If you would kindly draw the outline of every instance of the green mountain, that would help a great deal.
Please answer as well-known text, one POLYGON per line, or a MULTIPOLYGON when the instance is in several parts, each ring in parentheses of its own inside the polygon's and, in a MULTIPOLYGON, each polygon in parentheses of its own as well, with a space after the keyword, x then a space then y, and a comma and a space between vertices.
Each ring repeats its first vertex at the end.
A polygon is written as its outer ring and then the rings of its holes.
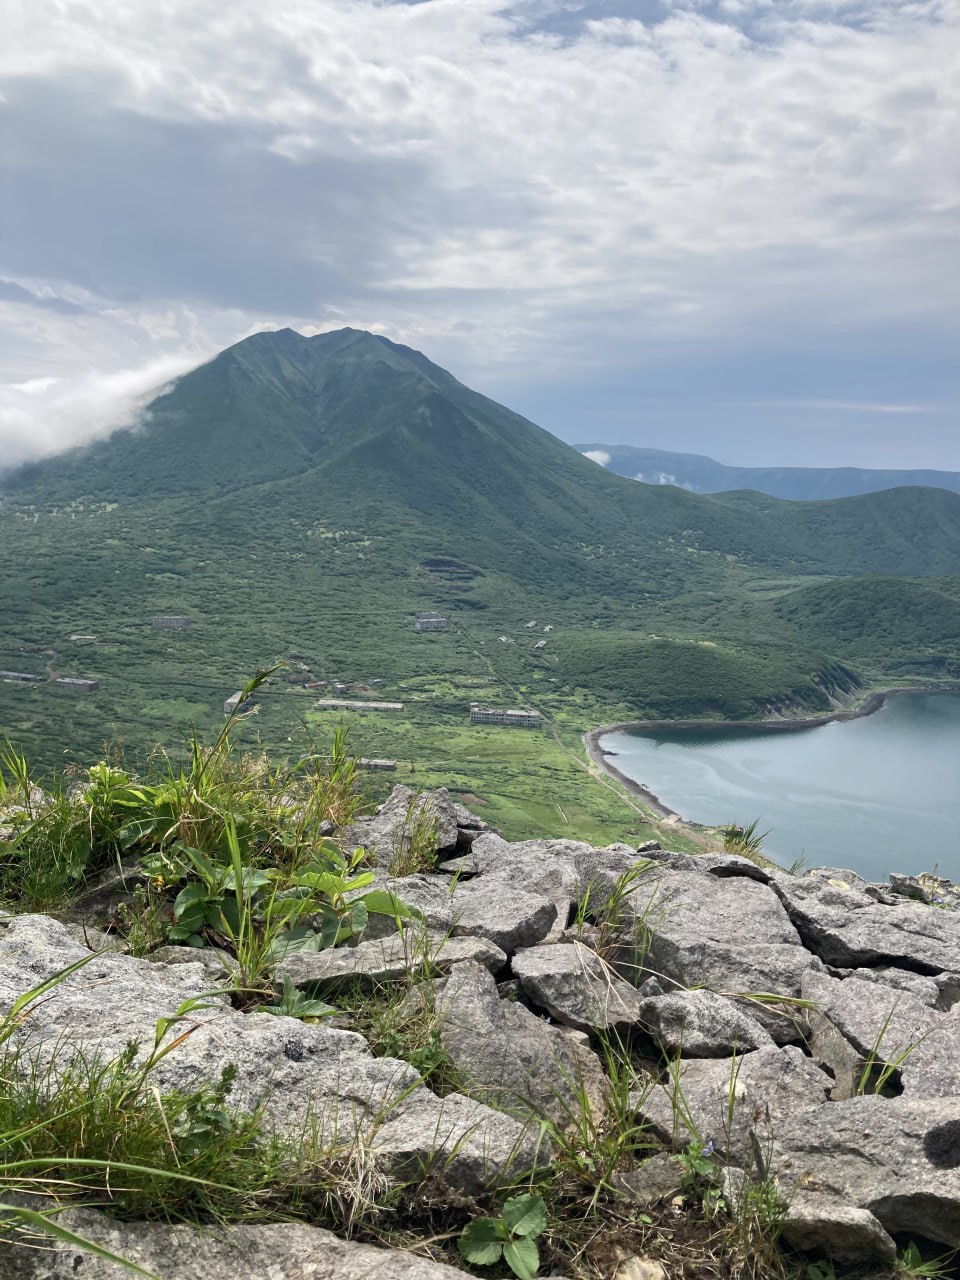
POLYGON ((376 697, 404 703, 403 714, 356 715, 362 751, 399 759, 398 778, 423 785, 450 779, 450 758, 461 760, 460 788, 487 798, 493 815, 515 834, 545 825, 534 796, 556 797, 579 833, 598 837, 609 799, 589 791, 574 758, 582 731, 602 721, 640 715, 761 715, 772 707, 824 708, 856 687, 927 669, 949 678, 960 647, 947 636, 960 557, 960 496, 940 490, 905 489, 820 504, 785 503, 753 492, 703 497, 670 486, 646 487, 605 471, 537 426, 466 387, 417 352, 354 329, 309 338, 285 330, 250 337, 184 377, 153 402, 138 428, 7 475, 0 485, 1 668, 44 678, 0 683, 0 731, 51 765, 93 755, 110 739, 134 753, 222 723, 222 703, 258 666, 286 658, 242 733, 271 745, 330 736, 332 715, 314 709, 319 682, 347 684, 350 698, 376 697), (865 575, 886 575, 945 615, 920 629, 896 610, 876 640, 848 637, 810 591, 830 587, 842 598, 865 575), (556 736, 467 724, 471 701, 539 707, 556 736), (417 634, 413 619, 419 610, 440 610, 450 621, 444 632, 417 634), (57 677, 94 678, 100 687, 87 695, 55 683, 57 677), (153 625, 157 616, 186 617, 190 624, 177 632, 153 625))
POLYGON ((709 494, 744 489, 756 490, 774 497, 802 501, 850 497, 902 486, 936 487, 960 494, 960 473, 927 469, 897 470, 850 468, 809 468, 793 467, 771 468, 729 466, 702 455, 607 444, 579 444, 576 449, 606 455, 610 460, 604 464, 613 473, 655 485, 671 485, 685 488, 694 493, 709 494))

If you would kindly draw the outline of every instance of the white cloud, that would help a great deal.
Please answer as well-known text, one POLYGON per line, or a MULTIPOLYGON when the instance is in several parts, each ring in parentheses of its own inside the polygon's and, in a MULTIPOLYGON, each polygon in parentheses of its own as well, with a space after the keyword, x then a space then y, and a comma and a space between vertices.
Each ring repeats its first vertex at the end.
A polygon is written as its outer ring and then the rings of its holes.
POLYGON ((0 471, 28 460, 37 459, 136 425, 143 408, 164 385, 194 365, 197 361, 165 357, 137 369, 111 373, 90 372, 72 379, 45 377, 18 383, 0 384, 0 471))
MULTIPOLYGON (((960 184, 954 160, 960 110, 960 7, 955 0, 684 0, 569 3, 565 0, 310 0, 160 0, 35 0, 15 7, 0 50, 7 111, 33 122, 27 153, 1 175, 9 205, 24 209, 5 245, 0 276, 14 282, 1 376, 17 380, 112 362, 133 367, 158 353, 216 349, 268 319, 302 328, 345 323, 380 329, 481 382, 594 372, 618 361, 631 368, 711 348, 799 350, 798 330, 834 351, 837 337, 880 324, 942 335, 958 315, 958 276, 944 267, 955 243, 960 184), (51 173, 63 183, 62 199, 51 200, 51 173)), ((858 402, 887 391, 860 389, 858 402)))
POLYGON ((611 455, 607 452, 603 450, 585 450, 582 455, 603 467, 609 466, 611 459, 611 455))

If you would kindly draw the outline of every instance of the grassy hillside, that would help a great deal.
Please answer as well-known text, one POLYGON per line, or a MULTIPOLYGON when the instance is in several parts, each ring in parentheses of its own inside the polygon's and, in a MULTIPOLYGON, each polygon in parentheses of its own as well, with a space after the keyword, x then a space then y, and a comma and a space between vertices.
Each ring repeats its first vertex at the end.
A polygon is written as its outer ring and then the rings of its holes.
MULTIPOLYGON (((753 493, 703 498, 671 487, 652 488, 609 474, 531 423, 466 388, 421 355, 368 334, 347 330, 306 340, 288 331, 250 338, 183 379, 154 403, 142 428, 8 476, 0 489, 1 588, 0 667, 42 676, 36 683, 0 682, 0 728, 50 768, 94 757, 111 740, 135 756, 157 744, 174 749, 194 723, 205 733, 221 722, 223 701, 258 667, 282 658, 290 664, 261 691, 259 713, 243 728, 247 738, 293 752, 333 731, 330 715, 312 709, 321 691, 304 683, 344 681, 359 705, 371 695, 405 703, 403 716, 349 715, 361 750, 398 758, 397 780, 446 781, 457 760, 456 786, 482 800, 513 835, 549 826, 543 811, 564 813, 571 832, 613 839, 631 827, 636 816, 583 774, 579 735, 594 724, 635 715, 754 715, 784 703, 820 708, 831 680, 891 678, 930 658, 929 634, 919 626, 884 666, 882 641, 867 649, 817 603, 835 597, 842 616, 845 578, 867 574, 941 575, 928 586, 938 599, 960 558, 960 496, 911 489, 815 505, 782 503, 753 493), (538 706, 545 716, 542 731, 492 730, 467 724, 470 701, 538 706), (415 612, 440 608, 452 624, 441 634, 415 634, 415 612), (52 683, 55 676, 91 677, 101 683, 94 694, 69 693, 52 683), (160 614, 187 615, 191 625, 179 632, 154 630, 150 620, 160 614)), ((960 660, 960 641, 945 632, 937 644, 944 678, 960 660)))

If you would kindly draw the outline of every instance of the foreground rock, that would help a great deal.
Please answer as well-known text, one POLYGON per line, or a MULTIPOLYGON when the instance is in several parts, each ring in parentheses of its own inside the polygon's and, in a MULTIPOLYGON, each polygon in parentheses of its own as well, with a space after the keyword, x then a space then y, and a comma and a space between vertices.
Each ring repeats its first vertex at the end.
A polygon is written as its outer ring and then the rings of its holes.
MULTIPOLYGON (((246 1111, 262 1106, 267 1124, 296 1141, 313 1125, 322 1140, 366 1143, 390 1170, 409 1177, 434 1166, 443 1167, 447 1181, 465 1191, 477 1192, 506 1173, 531 1167, 536 1158, 536 1141, 519 1122, 474 1100, 454 1095, 441 1100, 420 1083, 418 1071, 398 1059, 373 1057, 362 1035, 267 1014, 242 1014, 231 1009, 224 996, 206 996, 206 976, 200 964, 163 965, 102 952, 52 990, 49 998, 37 1004, 17 1035, 26 1055, 65 1071, 76 1056, 116 1058, 131 1039, 139 1041, 142 1055, 154 1044, 157 1022, 188 1006, 172 1034, 188 1033, 182 1043, 159 1063, 150 1077, 160 1089, 193 1090, 202 1083, 215 1084, 228 1064, 237 1067, 229 1102, 246 1111)), ((91 953, 72 940, 62 925, 46 917, 22 916, 0 920, 0 1000, 6 1008, 25 990, 91 953)))
MULTIPOLYGON (((342 1240, 329 1231, 300 1224, 244 1225, 198 1229, 154 1223, 119 1222, 93 1210, 71 1210, 56 1217, 59 1225, 156 1274, 162 1280, 362 1280, 462 1280, 464 1271, 408 1253, 342 1240)), ((65 1243, 43 1239, 39 1249, 8 1241, 0 1242, 0 1274, 7 1280, 129 1280, 130 1271, 65 1243)))
MULTIPOLYGON (((0 1008, 76 959, 90 960, 37 1006, 17 1032, 20 1047, 62 1073, 75 1053, 115 1057, 133 1037, 148 1051, 159 1019, 174 1017, 183 1041, 153 1073, 158 1087, 191 1089, 235 1065, 234 1105, 262 1108, 267 1124, 296 1138, 311 1123, 325 1139, 362 1144, 379 1171, 412 1181, 433 1170, 467 1195, 517 1176, 550 1153, 536 1139, 545 1121, 566 1129, 589 1107, 591 1124, 602 1124, 611 1092, 597 1048, 615 1045, 640 1123, 669 1150, 712 1138, 726 1189, 769 1175, 789 1197, 784 1236, 799 1248, 824 1251, 844 1267, 889 1265, 895 1233, 960 1246, 960 914, 952 886, 919 877, 877 886, 844 869, 824 868, 799 879, 726 854, 697 857, 652 848, 647 859, 622 844, 600 849, 569 839, 507 842, 441 793, 423 798, 399 788, 379 813, 338 835, 348 843, 366 840, 378 862, 375 883, 421 911, 425 922, 399 931, 396 919, 376 916, 360 944, 288 957, 273 977, 335 1001, 345 983, 390 999, 393 1008, 420 1013, 464 1091, 440 1099, 399 1058, 376 1058, 356 1032, 260 1013, 240 1013, 210 988, 225 980, 221 956, 168 947, 151 962, 110 951, 111 938, 30 916, 0 920, 0 1008), (400 878, 389 873, 393 854, 428 830, 437 869, 400 878), (853 1096, 881 1085, 885 1096, 853 1096)), ((254 1228, 258 1237, 294 1250, 264 1276, 340 1280, 340 1274, 418 1280, 460 1272, 388 1252, 368 1260, 342 1244, 304 1253, 307 1228, 254 1228)), ((221 1256, 194 1252, 189 1231, 139 1227, 161 1262, 189 1252, 191 1269, 170 1276, 220 1276, 221 1256)), ((621 1193, 651 1204, 672 1192, 677 1162, 667 1153, 618 1181, 621 1193)), ((113 1274, 84 1259, 70 1272, 21 1249, 13 1271, 0 1252, 0 1276, 41 1280, 113 1274)), ((260 1254, 233 1229, 207 1237, 224 1248, 233 1274, 256 1277, 260 1254)), ((109 893, 97 907, 109 922, 109 893)))
POLYGON ((808 1197, 821 1196, 834 1207, 845 1204, 871 1212, 887 1233, 908 1232, 951 1247, 960 1247, 960 1098, 913 1099, 870 1096, 851 1099, 796 1116, 784 1125, 777 1138, 777 1168, 788 1192, 795 1190, 808 1197))

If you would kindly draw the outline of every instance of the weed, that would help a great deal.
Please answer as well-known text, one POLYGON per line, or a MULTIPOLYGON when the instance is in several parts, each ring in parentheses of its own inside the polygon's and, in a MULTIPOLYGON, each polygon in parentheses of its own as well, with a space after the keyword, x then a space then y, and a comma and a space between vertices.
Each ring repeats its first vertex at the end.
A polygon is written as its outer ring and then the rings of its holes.
POLYGON ((432 870, 436 863, 439 827, 439 818, 434 807, 421 792, 416 792, 410 801, 403 820, 394 828, 393 847, 389 870, 392 876, 400 877, 432 870))
POLYGON ((755 819, 747 825, 731 824, 721 829, 724 852, 742 856, 755 862, 758 858, 765 861, 762 857, 762 843, 771 832, 758 832, 759 819, 755 819))
POLYGON ((540 1196, 528 1193, 515 1196, 505 1201, 499 1218, 483 1217, 475 1219, 465 1228, 458 1242, 459 1252, 468 1262, 478 1266, 495 1265, 502 1257, 518 1280, 533 1280, 539 1269, 540 1262, 536 1239, 546 1228, 546 1214, 544 1202, 540 1196))
POLYGON ((955 1273, 952 1265, 956 1258, 956 1251, 950 1251, 934 1259, 925 1260, 917 1244, 911 1240, 897 1259, 896 1278, 904 1280, 915 1278, 927 1280, 945 1280, 955 1273))

